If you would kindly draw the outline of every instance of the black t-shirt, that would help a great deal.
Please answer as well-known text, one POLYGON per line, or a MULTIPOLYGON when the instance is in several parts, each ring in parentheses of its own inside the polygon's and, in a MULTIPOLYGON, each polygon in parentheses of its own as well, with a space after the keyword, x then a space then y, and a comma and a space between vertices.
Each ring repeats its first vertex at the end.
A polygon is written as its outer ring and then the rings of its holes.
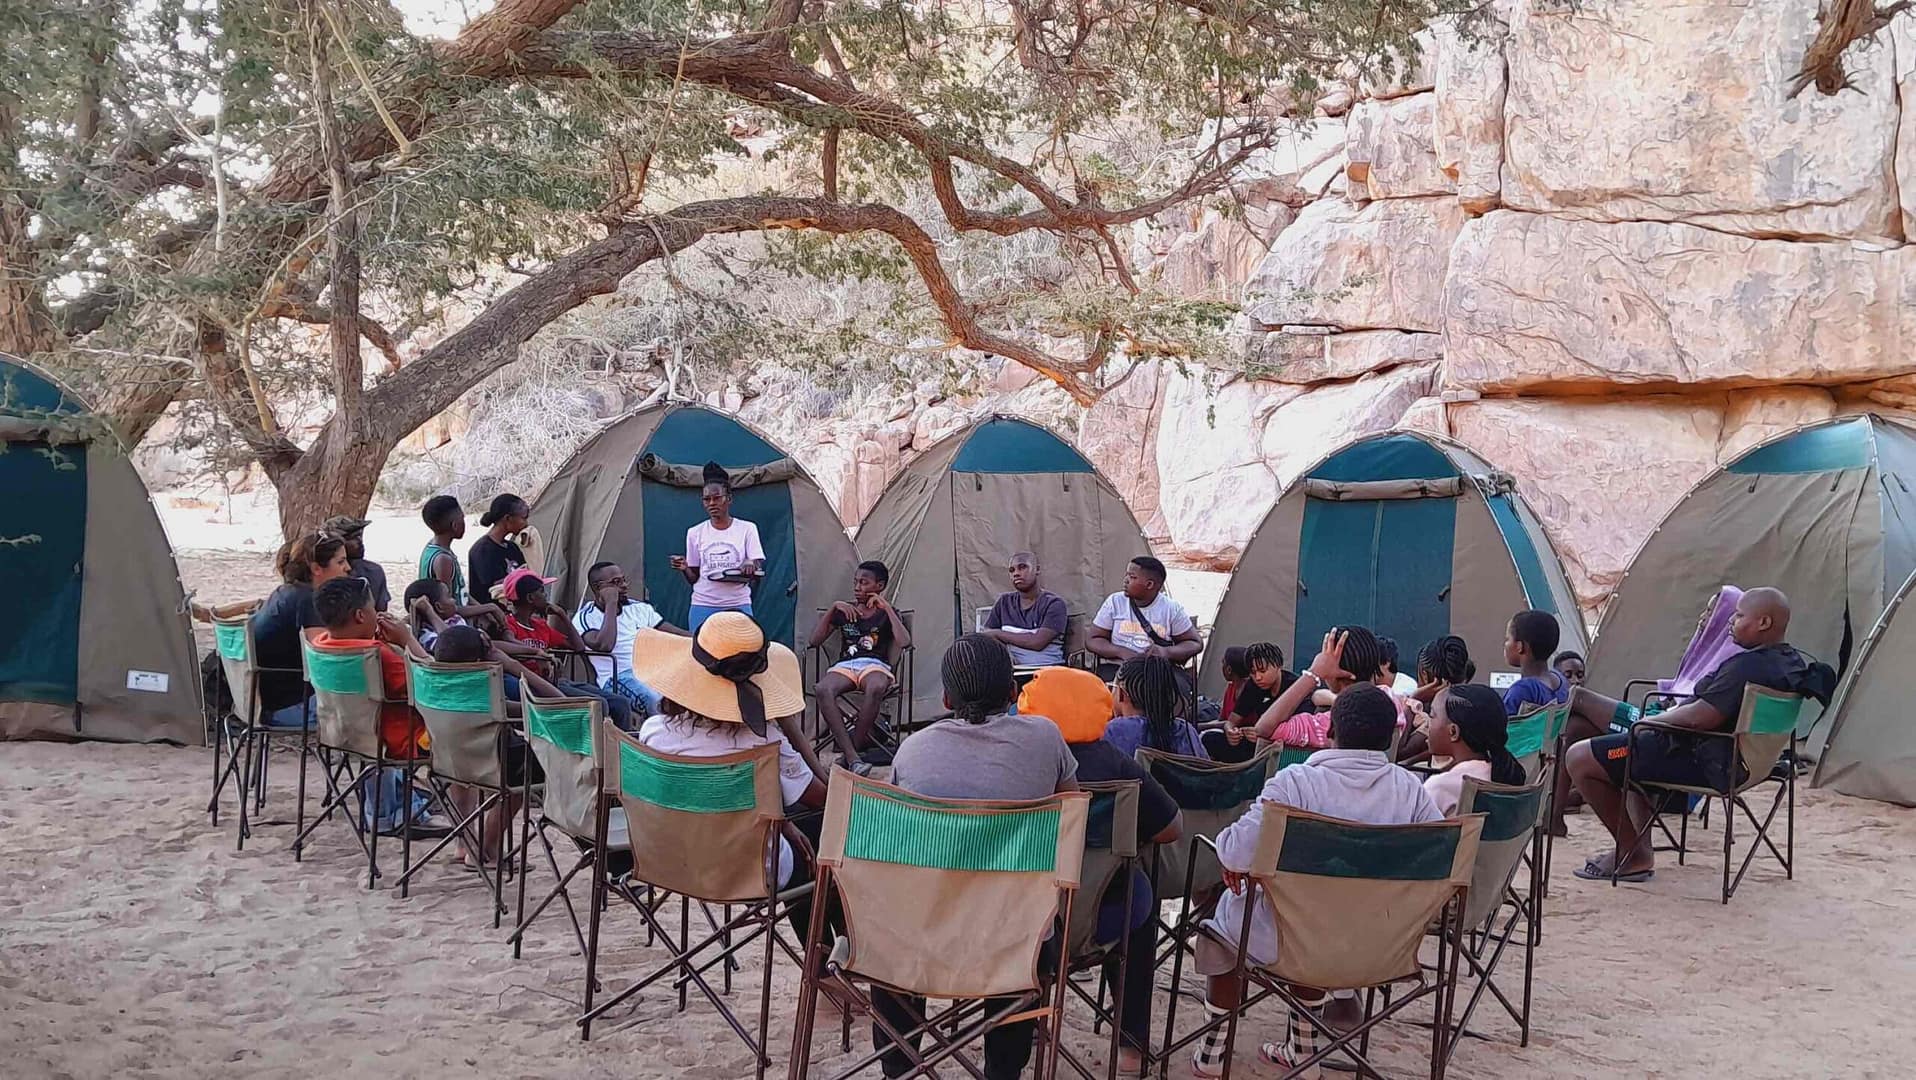
POLYGON ((1275 695, 1258 686, 1254 681, 1247 679, 1239 688, 1234 700, 1232 715, 1253 723, 1262 716, 1264 712, 1275 699, 1275 695))
POLYGON ((369 559, 349 559, 351 575, 367 581, 372 591, 375 609, 381 612, 387 611, 392 601, 384 569, 380 564, 369 559))
POLYGON ((263 706, 270 711, 298 703, 304 696, 303 667, 300 646, 301 630, 322 625, 313 603, 313 588, 304 584, 281 584, 251 617, 259 667, 289 669, 287 674, 264 672, 260 675, 259 692, 263 706))
POLYGON ((1771 689, 1792 693, 1801 692, 1808 669, 1808 662, 1791 645, 1779 643, 1745 651, 1728 658, 1714 671, 1697 684, 1693 698, 1710 704, 1724 719, 1718 730, 1732 730, 1741 709, 1746 685, 1752 683, 1771 689))
POLYGON ((842 608, 833 608, 831 624, 839 628, 842 638, 841 661, 867 658, 890 662, 894 638, 889 615, 884 609, 868 613, 855 620, 847 618, 842 608))
POLYGON ((468 553, 468 588, 473 603, 493 602, 492 591, 512 570, 526 566, 526 558, 517 544, 511 541, 497 542, 486 533, 473 542, 468 553))
POLYGON ((1141 781, 1138 808, 1138 840, 1141 845, 1155 837, 1176 819, 1179 809, 1175 801, 1134 759, 1126 755, 1115 745, 1103 739, 1094 742, 1074 744, 1069 747, 1077 762, 1077 779, 1082 782, 1099 782, 1136 780, 1141 781))

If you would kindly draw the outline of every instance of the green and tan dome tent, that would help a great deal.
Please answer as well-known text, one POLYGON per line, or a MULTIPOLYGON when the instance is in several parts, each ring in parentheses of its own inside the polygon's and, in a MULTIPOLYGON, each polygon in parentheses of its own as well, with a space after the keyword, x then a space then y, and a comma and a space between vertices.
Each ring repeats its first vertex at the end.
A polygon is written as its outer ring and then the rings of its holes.
POLYGON ((1812 783, 1817 787, 1826 787, 1851 795, 1916 807, 1916 663, 1916 576, 1910 576, 1864 640, 1829 709, 1828 738, 1812 783))
MULTIPOLYGON (((1042 586, 1064 598, 1071 613, 1089 620, 1107 595, 1121 587, 1128 560, 1150 552, 1140 527, 1116 489, 1067 441, 1042 426, 1015 417, 993 416, 938 442, 890 483, 859 527, 857 537, 860 556, 885 562, 891 574, 890 598, 896 607, 913 611, 915 717, 922 720, 943 710, 938 664, 953 638, 974 628, 977 609, 990 607, 1009 586, 1008 558, 1019 551, 1035 552, 1043 569, 1042 586)), ((849 580, 840 589, 849 596, 849 580)))
MULTIPOLYGON (((1916 428, 1871 414, 1840 418, 1800 428, 1756 446, 1705 478, 1671 509, 1639 549, 1603 613, 1588 661, 1588 682, 1599 691, 1615 694, 1631 679, 1674 675, 1705 604, 1725 585, 1778 587, 1792 600, 1790 643, 1847 674, 1855 647, 1875 625, 1889 597, 1916 568, 1916 428)), ((1805 728, 1820 715, 1814 707, 1804 710, 1805 728)))
POLYGON ((753 611, 771 639, 793 645, 800 630, 810 630, 813 611, 848 592, 856 560, 851 540, 827 497, 805 470, 759 432, 735 418, 698 405, 675 403, 647 406, 614 421, 578 449, 534 498, 532 520, 546 549, 543 574, 558 578, 553 595, 570 608, 585 598, 587 569, 600 560, 620 563, 632 581, 635 595, 643 595, 670 623, 687 626, 691 587, 668 563, 669 556, 684 553, 686 530, 706 518, 701 500, 703 463, 714 460, 730 472, 734 487, 733 515, 756 524, 766 555, 765 575, 754 591, 753 611))
POLYGON ((0 737, 203 743, 205 730, 194 642, 177 568, 166 534, 122 443, 107 421, 45 371, 0 353, 0 484, 7 506, 0 535, 0 737))
POLYGON ((1464 637, 1483 677, 1502 668, 1501 647, 1510 615, 1527 608, 1553 612, 1562 626, 1562 648, 1581 648, 1583 623, 1557 557, 1534 514, 1514 491, 1513 482, 1458 443, 1425 433, 1400 431, 1371 435, 1348 444, 1313 465, 1287 487, 1248 543, 1223 596, 1205 653, 1200 685, 1206 693, 1221 693, 1224 647, 1269 640, 1284 649, 1289 665, 1307 665, 1330 627, 1359 624, 1398 642, 1402 666, 1410 669, 1421 644, 1449 633, 1464 637))

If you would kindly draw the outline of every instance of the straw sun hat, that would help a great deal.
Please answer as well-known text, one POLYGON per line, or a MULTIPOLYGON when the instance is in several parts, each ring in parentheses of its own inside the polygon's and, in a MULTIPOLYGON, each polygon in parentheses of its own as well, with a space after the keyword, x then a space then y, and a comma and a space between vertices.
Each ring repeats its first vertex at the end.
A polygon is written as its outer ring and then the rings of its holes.
POLYGON ((801 675, 796 655, 783 644, 768 643, 762 629, 751 617, 740 612, 718 612, 707 619, 693 639, 648 629, 635 638, 632 666, 635 676, 663 697, 688 710, 715 721, 745 724, 758 734, 765 734, 765 720, 797 715, 804 711, 801 675))

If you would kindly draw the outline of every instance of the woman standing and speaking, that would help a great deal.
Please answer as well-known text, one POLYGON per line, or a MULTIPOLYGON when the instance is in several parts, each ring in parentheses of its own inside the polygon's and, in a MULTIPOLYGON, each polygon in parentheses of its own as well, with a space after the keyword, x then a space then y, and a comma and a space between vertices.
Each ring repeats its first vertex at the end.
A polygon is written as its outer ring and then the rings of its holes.
POLYGON ((738 611, 752 615, 752 585, 761 577, 765 557, 756 524, 731 515, 732 489, 728 472, 714 461, 705 464, 702 502, 709 519, 688 529, 685 554, 670 556, 670 565, 692 585, 688 627, 695 634, 707 618, 720 611, 738 611))

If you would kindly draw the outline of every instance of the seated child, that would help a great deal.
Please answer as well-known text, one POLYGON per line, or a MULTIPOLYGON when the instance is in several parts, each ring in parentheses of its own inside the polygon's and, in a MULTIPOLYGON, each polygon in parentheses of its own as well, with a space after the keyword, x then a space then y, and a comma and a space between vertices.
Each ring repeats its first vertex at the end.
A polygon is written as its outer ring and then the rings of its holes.
POLYGON ((550 680, 565 696, 596 698, 603 703, 605 714, 620 730, 635 731, 631 702, 623 695, 589 684, 555 678, 558 666, 547 650, 569 650, 577 655, 589 652, 579 633, 563 610, 549 601, 547 587, 556 579, 540 577, 535 571, 523 567, 510 571, 499 586, 508 605, 507 628, 521 643, 539 647, 540 653, 518 657, 527 668, 550 680))
MULTIPOLYGON (((404 624, 376 610, 372 589, 366 580, 352 577, 329 580, 314 591, 314 606, 324 626, 310 641, 316 650, 359 650, 376 644, 379 650, 384 701, 380 710, 380 737, 387 757, 404 762, 424 753, 430 744, 423 725, 410 705, 405 653, 423 658, 429 655, 404 624)), ((417 835, 429 828, 443 832, 446 822, 433 819, 425 794, 413 790, 404 769, 387 769, 373 782, 381 785, 376 801, 370 782, 361 794, 363 823, 373 821, 375 800, 380 808, 374 827, 386 833, 396 832, 402 823, 410 823, 417 835)))
MULTIPOLYGON (((1139 784, 1136 838, 1140 845, 1173 843, 1181 836, 1182 820, 1178 804, 1141 765, 1102 736, 1115 706, 1107 686, 1091 671, 1057 666, 1042 668, 1023 689, 1018 700, 1019 715, 1046 718, 1057 726, 1075 760, 1078 782, 1135 781, 1139 784)), ((1103 966, 1106 983, 1125 987, 1120 1012, 1123 1037, 1118 1064, 1119 1075, 1136 1076, 1149 1045, 1150 1010, 1157 939, 1156 907, 1150 877, 1136 865, 1130 885, 1130 907, 1126 907, 1126 881, 1115 876, 1099 902, 1095 939, 1106 945, 1128 937, 1126 956, 1111 949, 1103 966)))
POLYGON ((1504 651, 1505 662, 1520 668, 1520 678, 1504 692, 1503 699, 1507 716, 1515 717, 1531 711, 1568 701, 1571 685, 1566 677, 1549 667, 1549 659, 1559 644, 1560 630, 1556 617, 1546 612, 1527 609, 1513 616, 1508 625, 1504 651))
POLYGON ((884 594, 890 575, 884 563, 873 560, 859 564, 853 578, 853 600, 837 602, 821 616, 808 644, 816 649, 837 632, 842 639, 838 661, 817 681, 815 698, 819 717, 848 763, 854 768, 862 751, 872 746, 885 696, 896 680, 890 664, 895 651, 910 645, 910 633, 884 594), (855 690, 860 692, 854 728, 848 732, 841 714, 838 696, 855 690))
MULTIPOLYGON (((565 696, 556 687, 501 651, 484 632, 471 625, 446 628, 437 638, 432 658, 443 663, 491 662, 500 664, 508 677, 517 679, 524 689, 538 697, 553 698, 565 696)), ((527 782, 540 783, 544 778, 543 767, 530 751, 524 735, 516 725, 506 729, 505 749, 506 779, 509 786, 518 787, 527 782)), ((510 827, 511 816, 516 812, 519 795, 514 793, 503 803, 495 806, 481 823, 478 837, 482 852, 474 852, 465 832, 461 832, 461 861, 467 865, 483 864, 490 869, 484 858, 495 850, 495 829, 510 827)), ((479 800, 473 788, 454 784, 453 789, 460 816, 465 817, 479 800)))
POLYGON ((402 598, 412 634, 429 654, 432 650, 439 634, 448 626, 467 625, 464 617, 459 614, 448 586, 437 578, 422 578, 407 586, 402 598))
POLYGON ((1468 684, 1474 679, 1476 669, 1463 639, 1455 635, 1446 635, 1426 643, 1419 651, 1417 665, 1417 687, 1407 704, 1416 719, 1414 729, 1406 735, 1398 757, 1399 762, 1420 762, 1429 755, 1427 728, 1430 721, 1429 713, 1438 694, 1447 687, 1468 684))
POLYGON ((1507 747, 1508 719, 1497 691, 1480 684, 1464 684, 1449 687, 1436 695, 1428 737, 1433 759, 1449 759, 1449 768, 1426 779, 1423 786, 1445 816, 1456 815, 1466 777, 1508 785, 1521 785, 1527 780, 1523 768, 1507 747))
MULTIPOLYGON (((1328 708, 1323 711, 1301 711, 1319 690, 1340 696, 1349 687, 1367 683, 1385 688, 1390 678, 1382 670, 1382 650, 1378 639, 1365 627, 1337 628, 1325 635, 1323 647, 1308 669, 1266 709, 1254 729, 1257 738, 1288 746, 1317 749, 1330 745, 1332 715, 1328 708)), ((1404 702, 1386 693, 1399 713, 1399 726, 1405 724, 1404 702)))
POLYGON ((1383 686, 1399 699, 1409 699, 1416 691, 1419 684, 1411 675, 1399 669, 1399 649, 1395 640, 1389 637, 1379 637, 1379 643, 1383 658, 1382 673, 1390 679, 1388 683, 1380 681, 1379 685, 1383 686))
POLYGON ((1183 685, 1178 669, 1170 660, 1156 656, 1140 656, 1123 661, 1116 677, 1115 716, 1105 729, 1104 738, 1127 756, 1132 756, 1142 746, 1189 757, 1208 759, 1208 754, 1195 727, 1179 715, 1184 702, 1183 685))
POLYGON ((1202 732, 1204 745, 1211 759, 1222 762, 1241 762, 1249 759, 1256 751, 1252 728, 1277 696, 1298 678, 1283 669, 1283 653, 1276 644, 1260 641, 1247 647, 1226 650, 1223 666, 1226 676, 1237 681, 1228 685, 1222 709, 1224 726, 1202 732))
MULTIPOLYGON (((1332 747, 1313 754, 1304 762, 1279 771, 1266 783, 1257 802, 1217 836, 1218 857, 1233 888, 1224 890, 1198 941, 1196 966, 1209 977, 1206 1008, 1213 1017, 1237 1006, 1244 988, 1234 974, 1237 943, 1249 918, 1248 960, 1261 966, 1275 961, 1279 947, 1277 926, 1269 904, 1249 905, 1247 891, 1235 887, 1239 876, 1251 871, 1266 802, 1359 823, 1379 825, 1414 824, 1444 817, 1415 775, 1389 761, 1398 718, 1397 706, 1383 689, 1354 681, 1340 692, 1331 713, 1332 747)), ((1315 1028, 1292 1016, 1285 1042, 1263 1044, 1261 1057, 1284 1069, 1315 1054, 1315 1028)), ((1193 1072, 1200 1077, 1221 1076, 1225 1043, 1223 1028, 1206 1035, 1193 1057, 1193 1072)), ((1297 986, 1301 1000, 1324 999, 1323 991, 1297 986)), ((1375 647, 1375 639, 1366 634, 1368 648, 1375 647)))
POLYGON ((1578 653, 1569 649, 1556 653, 1552 660, 1552 667, 1565 678, 1573 689, 1584 684, 1586 672, 1586 664, 1584 658, 1578 653))

